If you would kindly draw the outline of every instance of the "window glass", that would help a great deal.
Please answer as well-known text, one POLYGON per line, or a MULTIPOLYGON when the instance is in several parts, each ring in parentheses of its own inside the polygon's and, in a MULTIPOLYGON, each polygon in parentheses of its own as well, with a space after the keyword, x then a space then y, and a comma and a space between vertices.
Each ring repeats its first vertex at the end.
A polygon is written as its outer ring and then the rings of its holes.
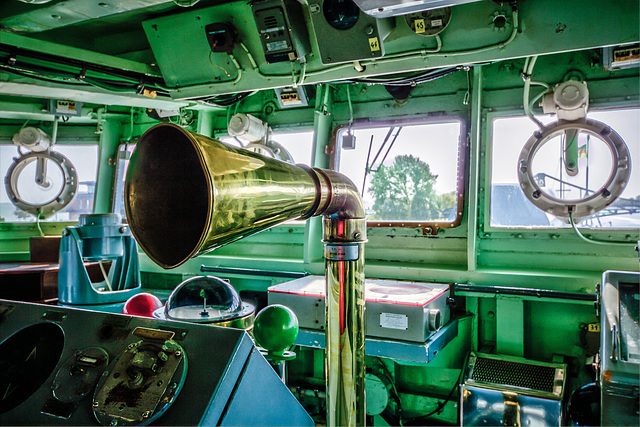
POLYGON ((368 221, 377 222, 369 225, 421 226, 417 223, 428 222, 454 223, 460 216, 458 208, 461 177, 459 173, 459 162, 462 125, 459 121, 434 123, 396 123, 389 125, 354 124, 351 128, 343 127, 338 131, 337 140, 341 148, 338 170, 350 178, 362 193, 368 221), (355 148, 347 148, 354 145, 349 134, 355 136, 355 148), (398 223, 387 224, 390 220, 398 223))
MULTIPOLYGON (((81 214, 92 213, 96 181, 98 160, 98 145, 91 145, 55 145, 53 150, 65 156, 75 167, 78 177, 78 185, 77 192, 70 203, 63 209, 45 220, 49 222, 76 222, 81 214)), ((35 216, 18 209, 8 198, 5 184, 0 191, 0 221, 9 222, 35 222, 35 216)), ((0 176, 5 177, 15 158, 19 156, 17 147, 12 145, 0 145, 0 176)), ((56 173, 54 168, 51 173, 56 173)), ((27 174, 27 169, 23 172, 27 174)))
MULTIPOLYGON (((312 165, 313 141, 314 131, 290 132, 283 132, 275 131, 271 133, 271 140, 276 142, 284 147, 289 152, 296 163, 300 163, 308 165, 312 165)), ((228 136, 218 137, 218 139, 223 142, 238 147, 244 147, 248 144, 243 141, 241 142, 236 138, 228 136)))
MULTIPOLYGON (((490 225, 497 227, 569 227, 565 223, 539 209, 528 200, 520 189, 517 173, 517 164, 522 148, 538 127, 526 116, 494 118, 492 125, 492 155, 490 225)), ((548 194, 563 200, 578 200, 598 191, 609 178, 613 162, 611 151, 602 140, 580 133, 577 141, 578 149, 578 173, 573 176, 567 174, 563 161, 564 145, 561 138, 554 138, 542 146, 534 158, 531 165, 537 183, 548 194)), ((628 184, 619 198, 602 210, 580 222, 580 227, 603 228, 640 228, 640 140, 637 128, 640 117, 640 109, 619 109, 613 110, 588 112, 587 118, 605 123, 617 132, 627 145, 631 156, 632 171, 628 184)), ((555 117, 538 117, 545 125, 554 121, 555 117)))

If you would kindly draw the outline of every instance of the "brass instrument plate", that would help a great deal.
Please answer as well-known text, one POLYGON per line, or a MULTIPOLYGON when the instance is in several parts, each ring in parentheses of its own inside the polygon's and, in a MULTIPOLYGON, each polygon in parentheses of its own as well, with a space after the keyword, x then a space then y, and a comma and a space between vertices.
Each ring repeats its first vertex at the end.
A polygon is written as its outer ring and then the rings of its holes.
POLYGON ((139 353, 146 352, 148 357, 161 351, 165 346, 151 344, 140 341, 131 345, 119 358, 113 370, 96 394, 93 403, 93 410, 98 420, 104 425, 111 425, 115 422, 119 425, 125 425, 138 424, 151 418, 162 401, 163 405, 173 403, 175 388, 172 383, 172 379, 184 357, 184 350, 174 341, 168 341, 164 344, 170 343, 170 351, 164 351, 168 359, 163 363, 157 363, 154 369, 142 369, 143 379, 139 382, 130 376, 132 367, 136 366, 136 360, 140 359, 139 353), (151 351, 144 349, 149 346, 156 347, 158 351, 151 351))

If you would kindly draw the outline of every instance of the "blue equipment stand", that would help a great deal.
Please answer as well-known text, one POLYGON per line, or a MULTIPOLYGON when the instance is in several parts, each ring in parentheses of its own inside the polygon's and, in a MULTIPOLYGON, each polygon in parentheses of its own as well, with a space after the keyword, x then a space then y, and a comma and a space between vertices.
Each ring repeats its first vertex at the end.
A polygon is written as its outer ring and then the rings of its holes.
POLYGON ((111 304, 125 301, 141 291, 141 283, 137 247, 128 226, 122 224, 120 214, 92 214, 80 216, 79 225, 66 228, 63 233, 60 249, 60 264, 58 280, 58 296, 60 304, 81 305, 111 304), (109 271, 104 280, 93 284, 84 265, 84 261, 112 261, 109 271))

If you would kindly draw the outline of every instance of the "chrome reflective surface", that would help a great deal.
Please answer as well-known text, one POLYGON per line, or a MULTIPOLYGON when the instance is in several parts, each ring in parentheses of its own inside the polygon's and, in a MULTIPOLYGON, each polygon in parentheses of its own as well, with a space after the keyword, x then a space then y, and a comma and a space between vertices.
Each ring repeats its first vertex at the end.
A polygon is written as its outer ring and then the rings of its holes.
POLYGON ((366 219, 341 219, 334 216, 323 218, 324 239, 325 245, 349 242, 357 244, 359 257, 355 260, 343 260, 325 259, 326 285, 326 311, 327 325, 326 329, 327 391, 327 426, 363 426, 366 420, 365 395, 365 335, 364 312, 365 303, 364 290, 364 244, 366 240, 366 219))

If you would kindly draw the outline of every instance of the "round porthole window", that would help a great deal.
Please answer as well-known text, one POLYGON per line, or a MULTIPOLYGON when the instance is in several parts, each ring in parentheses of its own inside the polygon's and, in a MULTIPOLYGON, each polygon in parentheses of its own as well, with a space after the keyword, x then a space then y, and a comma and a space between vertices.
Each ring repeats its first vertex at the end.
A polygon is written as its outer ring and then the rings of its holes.
POLYGON ((59 152, 30 152, 14 159, 5 178, 5 186, 8 195, 13 204, 22 210, 42 219, 46 218, 61 210, 71 202, 76 193, 78 182, 76 170, 71 162, 59 152))
POLYGON ((628 183, 631 171, 630 153, 624 141, 612 128, 603 123, 593 120, 575 122, 556 122, 534 133, 525 144, 518 161, 518 176, 521 187, 526 197, 537 207, 567 223, 577 223, 601 210, 614 201, 623 191, 628 183))

